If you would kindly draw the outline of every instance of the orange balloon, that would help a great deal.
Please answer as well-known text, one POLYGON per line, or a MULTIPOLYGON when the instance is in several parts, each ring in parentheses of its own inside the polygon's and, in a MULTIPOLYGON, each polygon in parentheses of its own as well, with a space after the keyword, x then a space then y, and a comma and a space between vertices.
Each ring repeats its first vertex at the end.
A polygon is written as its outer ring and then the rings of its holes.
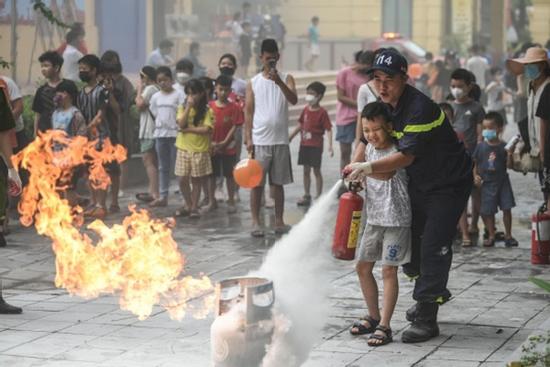
POLYGON ((253 188, 258 186, 262 180, 263 176, 263 170, 261 164, 256 160, 247 158, 242 160, 235 165, 233 172, 233 176, 236 182, 240 187, 247 188, 253 188))
POLYGON ((422 65, 418 63, 414 63, 414 64, 409 65, 408 69, 408 73, 411 78, 416 79, 420 77, 422 75, 423 71, 422 65))

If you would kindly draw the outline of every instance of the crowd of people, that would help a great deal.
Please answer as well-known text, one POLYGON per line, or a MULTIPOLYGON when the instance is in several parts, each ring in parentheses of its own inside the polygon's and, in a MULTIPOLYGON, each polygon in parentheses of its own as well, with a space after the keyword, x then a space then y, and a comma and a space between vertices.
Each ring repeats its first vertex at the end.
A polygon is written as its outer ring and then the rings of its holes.
MULTIPOLYGON (((355 53, 355 62, 338 73, 336 83, 338 101, 334 136, 340 147, 340 167, 349 180, 362 181, 366 189, 366 224, 358 252, 357 272, 369 313, 350 328, 352 335, 372 334, 367 342, 374 347, 392 342, 391 319, 398 295, 397 269, 400 265, 415 282, 414 298, 418 303, 406 313, 413 325, 401 336, 404 342, 422 342, 438 335, 437 309, 452 296, 446 287, 452 258, 452 244, 458 231, 463 247, 472 246, 479 235, 479 216, 486 230, 482 246, 491 247, 502 240, 507 248, 519 245, 512 235, 512 208, 516 205, 507 169, 538 172, 546 203, 550 207, 550 146, 548 140, 550 116, 550 69, 547 50, 537 45, 526 45, 517 56, 506 60, 506 67, 483 56, 481 48, 472 46, 472 57, 462 63, 452 52, 437 60, 429 53, 421 76, 415 80, 408 77, 408 61, 396 49, 362 50, 355 53), (522 136, 506 144, 502 138, 511 104, 522 136), (378 306, 378 288, 372 271, 376 262, 381 260, 384 286, 383 309, 378 306), (496 231, 495 216, 500 209, 503 213, 504 232, 496 231)), ((89 54, 82 42, 83 33, 78 27, 69 32, 64 49, 45 52, 38 58, 45 81, 35 93, 31 109, 35 112, 34 136, 52 129, 64 131, 69 137, 84 136, 98 141, 98 150, 104 141, 122 145, 130 152, 137 141, 148 179, 148 191, 136 194, 137 200, 151 207, 166 207, 171 199, 179 205, 173 216, 195 218, 220 208, 219 197, 227 197, 227 214, 236 214, 240 194, 232 173, 244 150, 263 165, 264 176, 260 184, 251 190, 252 237, 263 238, 267 231, 260 217, 260 208, 273 202, 275 213, 274 233, 283 235, 291 228, 284 222, 285 186, 294 182, 289 143, 300 135, 298 164, 303 166, 304 194, 296 204, 307 207, 323 193, 322 159, 326 137, 329 155, 334 155, 332 121, 321 103, 327 87, 317 80, 307 85, 304 108, 294 129, 289 131, 289 106, 299 103, 294 76, 278 69, 281 41, 264 37, 258 45, 259 72, 247 81, 237 77, 238 60, 246 67, 241 41, 249 24, 239 24, 241 14, 234 14, 237 56, 230 52, 219 57, 217 77, 211 79, 199 59, 201 45, 192 42, 189 54, 178 60, 171 58, 172 41, 162 41, 141 69, 136 89, 123 74, 122 62, 116 51, 108 50, 100 56, 89 54), (139 136, 134 136, 129 110, 134 103, 139 112, 139 136), (177 175, 179 190, 175 197, 170 197, 171 175, 177 175), (219 194, 225 180, 226 195, 219 194), (311 173, 316 185, 312 196, 311 173)), ((121 210, 118 201, 129 175, 126 164, 111 163, 105 167, 111 179, 110 190, 89 187, 89 197, 80 195, 76 189, 80 180, 87 181, 85 166, 74 170, 71 182, 59 191, 73 205, 84 206, 84 217, 102 219, 121 210)), ((0 87, 13 118, 14 152, 22 149, 35 137, 27 136, 20 116, 23 110, 21 93, 10 78, 0 77, 0 87)), ((312 47, 318 44, 318 17, 314 17, 309 31, 312 47)), ((16 182, 20 179, 8 163, 2 176, 16 182)), ((12 308, 0 299, 0 312, 15 312, 12 308)), ((0 228, 0 246, 6 246, 3 224, 0 228)))

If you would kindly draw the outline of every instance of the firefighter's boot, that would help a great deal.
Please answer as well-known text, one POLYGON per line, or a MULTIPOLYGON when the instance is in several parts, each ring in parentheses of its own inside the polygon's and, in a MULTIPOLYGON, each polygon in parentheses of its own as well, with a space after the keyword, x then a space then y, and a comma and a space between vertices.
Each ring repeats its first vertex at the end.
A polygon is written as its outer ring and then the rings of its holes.
POLYGON ((402 333, 402 342, 407 343, 415 343, 428 341, 428 340, 439 335, 439 328, 437 322, 437 315, 439 304, 432 302, 428 303, 424 302, 419 302, 416 306, 416 317, 409 328, 402 333))

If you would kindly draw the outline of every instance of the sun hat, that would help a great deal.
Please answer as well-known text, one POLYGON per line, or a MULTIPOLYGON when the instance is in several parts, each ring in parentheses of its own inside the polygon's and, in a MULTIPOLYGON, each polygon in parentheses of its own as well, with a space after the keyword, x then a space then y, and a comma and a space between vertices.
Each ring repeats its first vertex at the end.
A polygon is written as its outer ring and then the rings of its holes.
POLYGON ((524 70, 524 65, 529 64, 541 62, 548 62, 548 57, 547 50, 543 48, 539 47, 532 47, 528 48, 524 56, 520 58, 513 59, 509 59, 506 61, 506 65, 509 70, 516 75, 523 74, 524 70))

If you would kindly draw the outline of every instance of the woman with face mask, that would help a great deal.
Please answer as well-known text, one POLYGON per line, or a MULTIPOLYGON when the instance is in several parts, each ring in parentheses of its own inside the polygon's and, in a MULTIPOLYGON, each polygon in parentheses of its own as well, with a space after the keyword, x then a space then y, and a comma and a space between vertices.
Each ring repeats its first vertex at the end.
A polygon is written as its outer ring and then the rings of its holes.
POLYGON ((507 60, 507 66, 511 72, 517 75, 523 74, 525 78, 529 81, 527 122, 529 137, 530 155, 534 157, 539 156, 544 170, 538 174, 547 205, 550 206, 550 147, 548 141, 548 137, 550 118, 550 67, 547 52, 547 50, 540 47, 532 47, 526 50, 525 57, 507 60))

